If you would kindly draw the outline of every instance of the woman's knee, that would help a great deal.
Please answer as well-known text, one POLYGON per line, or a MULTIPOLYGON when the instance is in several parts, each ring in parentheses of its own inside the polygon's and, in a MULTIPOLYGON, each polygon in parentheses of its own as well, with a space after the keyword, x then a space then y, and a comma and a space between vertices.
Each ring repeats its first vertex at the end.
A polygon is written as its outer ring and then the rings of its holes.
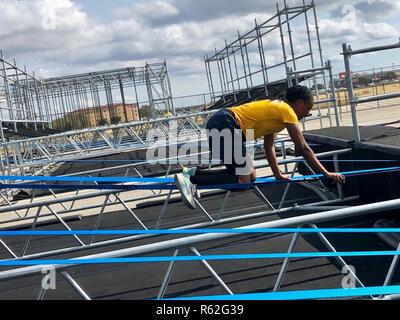
POLYGON ((257 178, 257 173, 255 169, 254 168, 251 174, 251 178, 252 182, 255 182, 257 178))
POLYGON ((246 184, 251 183, 251 180, 249 175, 246 175, 242 176, 238 176, 238 180, 239 184, 246 184))
POLYGON ((238 182, 242 184, 254 183, 255 182, 257 177, 256 178, 256 173, 254 170, 250 175, 238 176, 238 182))

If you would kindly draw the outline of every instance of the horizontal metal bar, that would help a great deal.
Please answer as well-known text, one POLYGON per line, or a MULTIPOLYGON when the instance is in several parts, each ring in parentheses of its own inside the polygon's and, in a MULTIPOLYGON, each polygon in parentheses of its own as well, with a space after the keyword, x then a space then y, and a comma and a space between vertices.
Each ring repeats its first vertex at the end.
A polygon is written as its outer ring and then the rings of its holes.
POLYGON ((310 73, 314 73, 320 71, 327 71, 331 68, 329 67, 323 67, 319 68, 316 68, 303 70, 293 71, 294 70, 289 71, 289 74, 295 74, 299 75, 297 74, 310 73))
POLYGON ((397 93, 393 93, 380 95, 374 96, 369 97, 357 98, 352 101, 355 103, 364 103, 378 101, 391 99, 400 97, 400 93, 399 92, 397 93))
POLYGON ((346 55, 355 55, 372 52, 387 50, 400 48, 400 41, 399 43, 391 45, 387 45, 383 46, 373 47, 357 50, 354 50, 350 49, 343 53, 346 55))
POLYGON ((319 104, 333 102, 337 100, 335 99, 324 99, 322 100, 314 101, 314 104, 319 104))

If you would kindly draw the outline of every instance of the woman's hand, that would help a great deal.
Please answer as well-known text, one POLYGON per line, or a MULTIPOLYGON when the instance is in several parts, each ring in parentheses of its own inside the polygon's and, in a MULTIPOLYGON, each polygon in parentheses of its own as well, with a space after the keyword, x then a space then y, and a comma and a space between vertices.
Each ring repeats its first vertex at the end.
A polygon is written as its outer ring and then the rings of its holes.
POLYGON ((290 178, 288 176, 284 175, 283 176, 280 172, 280 174, 276 175, 275 176, 276 179, 280 181, 290 181, 290 178))
POLYGON ((333 184, 338 184, 336 183, 344 184, 345 182, 345 176, 341 174, 335 173, 328 172, 330 173, 326 174, 326 177, 331 180, 333 184))

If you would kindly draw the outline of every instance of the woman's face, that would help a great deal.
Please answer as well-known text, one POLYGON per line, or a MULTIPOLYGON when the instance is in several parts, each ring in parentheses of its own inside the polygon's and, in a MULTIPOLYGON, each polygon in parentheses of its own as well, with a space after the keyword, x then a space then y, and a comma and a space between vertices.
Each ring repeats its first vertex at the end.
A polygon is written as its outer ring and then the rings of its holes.
POLYGON ((311 115, 310 113, 313 107, 313 101, 306 101, 302 99, 298 99, 295 103, 295 111, 297 115, 299 120, 301 120, 305 118, 306 117, 311 115))

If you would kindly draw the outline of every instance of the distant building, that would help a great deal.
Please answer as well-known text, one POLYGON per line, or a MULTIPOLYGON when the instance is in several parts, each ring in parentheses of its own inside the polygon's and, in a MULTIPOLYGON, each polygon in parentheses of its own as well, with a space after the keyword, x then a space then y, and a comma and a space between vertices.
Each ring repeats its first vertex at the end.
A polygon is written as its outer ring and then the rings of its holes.
POLYGON ((68 117, 70 118, 71 116, 82 119, 83 118, 87 121, 87 125, 91 127, 96 127, 100 125, 118 123, 122 123, 136 121, 140 120, 139 107, 135 104, 125 104, 125 108, 123 104, 114 104, 110 106, 106 105, 98 107, 87 108, 87 109, 76 110, 70 113, 68 117))

